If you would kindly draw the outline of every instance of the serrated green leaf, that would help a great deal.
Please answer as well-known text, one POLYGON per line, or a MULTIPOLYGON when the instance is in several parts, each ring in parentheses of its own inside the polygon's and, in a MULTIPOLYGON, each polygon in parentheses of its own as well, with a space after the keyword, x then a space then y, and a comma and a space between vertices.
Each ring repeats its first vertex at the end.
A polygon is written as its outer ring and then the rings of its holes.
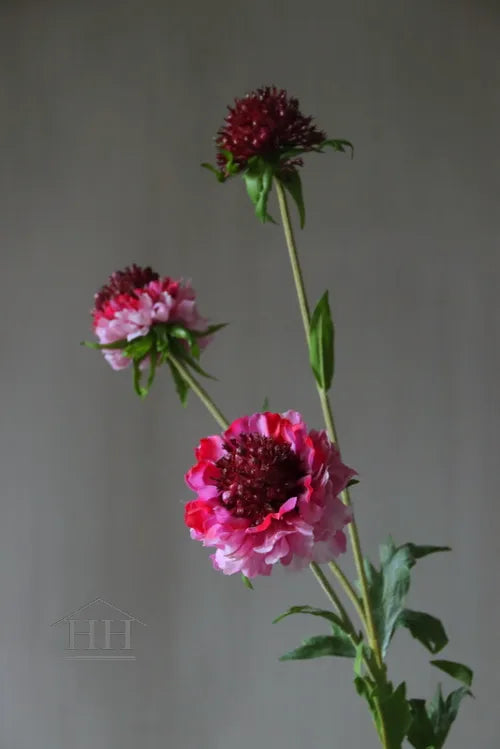
POLYGON ((334 328, 331 315, 328 298, 328 292, 325 292, 317 304, 311 319, 309 337, 309 351, 310 363, 318 385, 326 392, 330 387, 333 378, 334 368, 334 328))
MULTIPOLYGON (((344 627, 341 619, 333 612, 306 605, 299 606, 291 606, 288 610, 276 618, 272 623, 278 623, 289 616, 299 614, 308 614, 314 616, 323 618, 340 630, 340 633, 348 634, 344 627)), ((339 634, 338 630, 334 628, 334 634, 339 634)))
POLYGON ((449 641, 441 621, 433 616, 426 613, 404 609, 396 620, 395 628, 402 627, 408 629, 411 635, 420 642, 432 653, 437 653, 444 648, 449 641))
POLYGON ((281 173, 278 179, 291 196, 296 205, 298 211, 301 229, 303 229, 305 224, 305 206, 303 196, 302 185, 300 175, 297 169, 288 169, 281 173))
MULTIPOLYGON (((391 538, 380 547, 380 569, 375 568, 369 561, 365 559, 365 568, 376 627, 383 655, 385 656, 392 637, 397 626, 401 624, 398 620, 404 609, 404 604, 410 585, 410 571, 418 559, 433 553, 448 550, 448 547, 426 546, 418 546, 409 542, 397 548, 391 538)), ((439 641, 442 637, 442 633, 434 632, 439 641)))
POLYGON ((247 588, 253 591, 254 589, 254 587, 250 579, 242 573, 241 576, 242 581, 247 588))
POLYGON ((443 660, 432 660, 430 663, 453 678, 463 683, 468 687, 472 686, 473 676, 473 671, 467 666, 460 663, 447 660, 443 660))
POLYGON ((341 635, 325 635, 315 636, 303 641, 302 645, 280 657, 280 661, 312 659, 327 656, 333 656, 354 658, 356 651, 349 637, 343 634, 341 635))
POLYGON ((189 390, 189 386, 185 381, 180 373, 175 366, 170 361, 168 362, 172 375, 176 391, 179 397, 180 401, 183 406, 186 406, 187 402, 187 398, 189 390))

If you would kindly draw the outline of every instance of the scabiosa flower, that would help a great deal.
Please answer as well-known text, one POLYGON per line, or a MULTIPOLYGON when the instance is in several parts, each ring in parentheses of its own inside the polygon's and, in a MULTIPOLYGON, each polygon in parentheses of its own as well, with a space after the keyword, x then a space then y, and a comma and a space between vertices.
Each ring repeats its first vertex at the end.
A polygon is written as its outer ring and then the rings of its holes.
POLYGON ((249 578, 259 575, 269 575, 277 562, 299 568, 312 561, 323 562, 330 560, 346 550, 346 539, 343 529, 351 521, 351 513, 338 496, 356 472, 342 463, 338 450, 323 431, 308 430, 300 414, 293 410, 281 414, 266 412, 240 418, 233 422, 223 434, 202 439, 196 451, 197 462, 186 474, 186 482, 197 494, 197 498, 185 506, 185 523, 190 529, 191 537, 216 550, 212 557, 213 567, 228 575, 240 572, 249 578))
POLYGON ((298 100, 275 86, 265 86, 249 93, 244 98, 236 99, 216 137, 217 168, 207 163, 202 164, 215 173, 219 181, 223 182, 240 173, 246 183, 247 192, 255 207, 256 214, 262 222, 273 220, 267 211, 268 198, 274 180, 278 180, 288 192, 297 205, 302 227, 305 220, 305 210, 300 177, 297 168, 303 165, 301 155, 311 152, 322 152, 327 145, 337 151, 345 151, 346 147, 352 149, 350 141, 327 139, 326 134, 315 125, 312 117, 301 114, 298 100))
MULTIPOLYGON (((107 283, 95 295, 95 303, 92 312, 94 332, 101 344, 111 344, 121 340, 130 342, 139 337, 147 335, 156 324, 163 323, 177 323, 192 331, 203 331, 207 326, 207 322, 199 315, 196 304, 194 291, 189 282, 171 280, 168 276, 162 278, 149 267, 142 268, 134 264, 112 274, 107 283)), ((114 369, 122 369, 129 366, 133 360, 122 350, 103 350, 105 358, 114 369)))
MULTIPOLYGON (((252 157, 259 156, 267 160, 275 160, 293 149, 300 149, 303 153, 316 149, 326 140, 326 134, 314 125, 311 117, 305 116, 300 112, 298 99, 289 96, 285 90, 279 90, 274 86, 266 86, 250 93, 241 99, 235 99, 234 107, 228 107, 229 112, 225 119, 225 124, 220 128, 216 140, 218 150, 217 162, 222 171, 226 170, 227 157, 224 152, 229 152, 232 156, 232 162, 240 168, 244 168, 252 157)), ((290 159, 286 157, 283 165, 290 164, 290 159)), ((292 163, 299 165, 300 161, 296 159, 292 163)))
POLYGON ((188 387, 175 363, 180 361, 200 374, 206 375, 197 362, 201 351, 209 341, 212 334, 224 325, 213 325, 208 327, 205 319, 201 317, 197 309, 195 293, 189 282, 160 276, 149 267, 143 268, 134 265, 113 273, 106 284, 96 293, 92 312, 93 329, 100 343, 86 343, 90 347, 100 349, 113 369, 124 369, 132 364, 134 369, 134 386, 139 395, 146 395, 153 381, 157 365, 168 360, 182 404, 186 402, 188 387), (140 383, 142 372, 149 367, 148 385, 144 388, 140 383))

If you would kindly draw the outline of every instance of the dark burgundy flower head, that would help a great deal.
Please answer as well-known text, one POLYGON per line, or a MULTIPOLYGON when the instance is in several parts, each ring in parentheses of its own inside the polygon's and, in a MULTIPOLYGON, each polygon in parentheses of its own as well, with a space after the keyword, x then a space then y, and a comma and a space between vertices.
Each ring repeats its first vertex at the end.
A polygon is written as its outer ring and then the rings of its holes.
MULTIPOLYGON (((314 125, 311 117, 306 117, 300 112, 298 99, 288 96, 287 91, 268 86, 247 94, 244 98, 235 100, 234 106, 230 107, 223 126, 218 132, 216 142, 218 150, 217 159, 218 165, 227 176, 227 164, 228 158, 224 151, 229 152, 232 157, 232 163, 241 169, 245 168, 249 160, 256 155, 270 161, 278 160, 291 149, 298 149, 302 152, 318 149, 326 139, 326 135, 314 125)), ((288 160, 298 166, 298 160, 291 158, 288 160)), ((288 166, 286 157, 280 166, 288 166)))

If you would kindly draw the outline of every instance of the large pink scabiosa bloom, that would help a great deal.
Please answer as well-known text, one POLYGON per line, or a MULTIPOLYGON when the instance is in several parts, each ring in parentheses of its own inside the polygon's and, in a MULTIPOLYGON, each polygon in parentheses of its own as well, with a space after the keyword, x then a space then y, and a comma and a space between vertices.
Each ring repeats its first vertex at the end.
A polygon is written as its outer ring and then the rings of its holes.
POLYGON ((324 431, 308 430, 300 414, 292 410, 281 414, 265 412, 236 419, 223 434, 202 439, 196 451, 197 463, 186 474, 186 482, 197 494, 197 498, 185 506, 185 523, 190 529, 191 537, 216 550, 212 557, 214 568, 228 575, 240 572, 249 579, 258 575, 269 575, 277 562, 299 568, 313 561, 319 563, 331 560, 346 550, 346 539, 343 529, 351 521, 351 513, 338 496, 357 472, 343 464, 338 450, 324 431))
POLYGON ((310 116, 306 116, 300 111, 298 99, 288 95, 287 91, 273 86, 265 86, 252 91, 242 98, 236 98, 216 136, 216 167, 206 163, 202 164, 215 173, 219 181, 223 182, 239 173, 245 181, 248 194, 255 207, 256 214, 263 222, 273 220, 267 211, 268 197, 275 179, 283 185, 297 205, 302 227, 305 220, 305 210, 300 177, 297 168, 303 165, 302 155, 311 152, 322 153, 326 146, 338 151, 352 150, 352 144, 347 140, 327 139, 326 133, 317 127, 310 116))
POLYGON ((152 382, 157 365, 169 361, 181 402, 185 403, 188 387, 173 364, 175 358, 200 373, 205 374, 197 362, 201 350, 207 343, 211 334, 223 325, 207 326, 207 322, 198 312, 195 293, 189 282, 160 276, 149 267, 142 268, 134 264, 112 274, 107 282, 95 295, 92 313, 94 331, 99 344, 86 344, 101 350, 111 367, 116 370, 124 369, 132 364, 134 368, 134 385, 139 395, 146 395, 152 382), (149 367, 148 385, 144 388, 140 383, 141 373, 149 367))

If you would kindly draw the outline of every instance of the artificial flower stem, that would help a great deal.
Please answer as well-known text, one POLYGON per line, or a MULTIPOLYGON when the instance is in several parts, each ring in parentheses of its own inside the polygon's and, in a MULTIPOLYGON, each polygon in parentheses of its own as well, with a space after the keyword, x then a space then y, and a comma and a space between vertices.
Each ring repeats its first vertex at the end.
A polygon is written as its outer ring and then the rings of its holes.
POLYGON ((229 423, 222 413, 208 394, 195 378, 190 373, 186 366, 173 355, 169 352, 168 358, 171 363, 179 373, 187 384, 199 398, 219 425, 224 430, 228 428, 229 423))
POLYGON ((330 561, 328 565, 330 569, 336 577, 344 590, 347 596, 353 605, 362 623, 366 626, 366 619, 362 604, 359 598, 350 582, 343 571, 335 561, 330 561))
MULTIPOLYGON (((310 320, 310 315, 306 292, 291 221, 285 191, 279 179, 275 179, 275 183, 286 242, 288 251, 307 343, 309 342, 310 320)), ((356 567, 360 583, 366 617, 366 625, 368 638, 378 664, 381 668, 383 662, 368 591, 368 585, 363 562, 359 535, 354 517, 349 526, 349 533, 356 567)), ((338 445, 338 441, 331 408, 327 393, 318 386, 321 405, 330 439, 338 445)), ((346 506, 352 507, 349 492, 346 488, 340 495, 346 506)))
POLYGON ((337 609, 341 617, 341 624, 348 627, 348 628, 353 636, 357 637, 355 628, 350 618, 339 597, 331 585, 326 576, 318 564, 312 561, 309 566, 320 585, 327 596, 337 609))

